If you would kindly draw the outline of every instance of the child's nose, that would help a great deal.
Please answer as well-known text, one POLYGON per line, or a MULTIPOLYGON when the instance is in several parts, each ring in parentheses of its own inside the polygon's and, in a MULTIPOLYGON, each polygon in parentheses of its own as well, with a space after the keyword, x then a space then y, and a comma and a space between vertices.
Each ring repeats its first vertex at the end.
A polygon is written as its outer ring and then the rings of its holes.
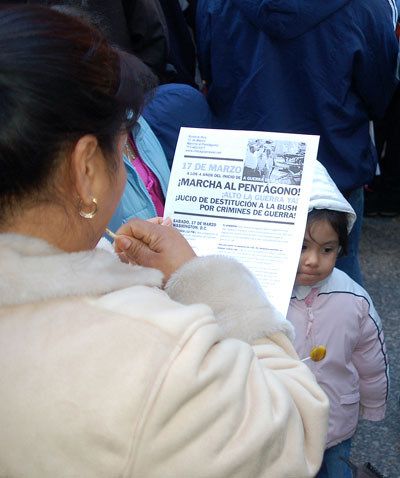
POLYGON ((317 251, 314 251, 311 250, 307 251, 305 259, 305 264, 309 266, 316 266, 318 263, 318 255, 317 251))

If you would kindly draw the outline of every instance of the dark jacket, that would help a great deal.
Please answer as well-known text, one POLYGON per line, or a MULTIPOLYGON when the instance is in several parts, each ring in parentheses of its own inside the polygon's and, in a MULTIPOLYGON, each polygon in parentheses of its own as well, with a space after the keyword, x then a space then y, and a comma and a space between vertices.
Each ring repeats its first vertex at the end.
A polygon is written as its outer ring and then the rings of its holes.
MULTIPOLYGON (((89 13, 93 22, 97 24, 111 43, 136 56, 155 73, 161 83, 171 75, 167 70, 167 65, 169 50, 168 27, 159 0, 13 0, 13 3, 22 3, 48 5, 64 5, 80 8, 89 13)), ((0 4, 11 2, 8 0, 0 0, 0 4)))
POLYGON ((198 88, 195 78, 196 74, 196 54, 193 36, 186 19, 186 12, 183 11, 178 0, 159 0, 165 16, 168 28, 168 35, 170 48, 168 61, 171 66, 176 72, 172 79, 176 83, 183 83, 191 85, 193 87, 198 88))
POLYGON ((102 15, 107 23, 108 28, 105 32, 109 40, 129 52, 134 54, 138 57, 156 73, 158 77, 162 80, 165 73, 169 49, 167 24, 162 10, 158 0, 85 0, 81 0, 90 8, 102 15))
POLYGON ((318 158, 326 167, 341 191, 352 190, 368 182, 375 172, 377 158, 369 133, 369 120, 382 116, 396 86, 395 72, 398 50, 394 29, 396 14, 393 0, 234 0, 198 0, 196 31, 200 66, 208 87, 208 99, 216 120, 214 126, 222 128, 316 134, 321 136, 318 158))

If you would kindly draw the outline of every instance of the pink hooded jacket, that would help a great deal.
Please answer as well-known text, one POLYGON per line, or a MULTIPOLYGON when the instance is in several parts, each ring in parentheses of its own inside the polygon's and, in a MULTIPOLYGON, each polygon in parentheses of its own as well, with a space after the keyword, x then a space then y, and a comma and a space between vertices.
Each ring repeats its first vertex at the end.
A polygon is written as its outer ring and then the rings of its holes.
MULTIPOLYGON (((368 420, 379 421, 384 418, 389 386, 389 370, 387 354, 381 322, 368 293, 345 273, 335 268, 327 278, 312 286, 295 286, 291 298, 287 318, 295 327, 296 336, 294 345, 300 358, 308 357, 312 348, 323 344, 327 350, 326 358, 318 362, 307 360, 307 364, 314 373, 319 384, 328 396, 330 403, 330 408, 327 449, 353 436, 356 430, 359 414, 368 420)), ((355 219, 355 213, 336 187, 323 166, 318 163, 316 167, 309 208, 338 210, 348 213, 348 228, 350 232, 355 219)))

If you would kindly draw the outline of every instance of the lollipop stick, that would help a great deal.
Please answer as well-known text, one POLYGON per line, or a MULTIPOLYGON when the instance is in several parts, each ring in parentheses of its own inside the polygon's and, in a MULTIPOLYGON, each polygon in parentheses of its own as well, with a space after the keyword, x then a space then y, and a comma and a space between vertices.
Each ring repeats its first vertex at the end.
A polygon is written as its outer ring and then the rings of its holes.
POLYGON ((115 240, 115 239, 119 236, 110 230, 111 229, 106 228, 105 230, 107 234, 115 240))

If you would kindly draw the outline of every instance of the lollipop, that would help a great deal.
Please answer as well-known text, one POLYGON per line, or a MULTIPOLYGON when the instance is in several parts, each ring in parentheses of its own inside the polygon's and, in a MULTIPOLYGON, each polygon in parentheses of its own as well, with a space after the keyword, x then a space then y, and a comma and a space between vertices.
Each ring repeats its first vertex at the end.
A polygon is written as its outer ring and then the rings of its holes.
POLYGON ((326 347, 321 345, 318 346, 313 348, 310 353, 310 356, 303 359, 300 361, 305 361, 309 359, 311 359, 313 361, 317 362, 325 358, 326 354, 326 347))

